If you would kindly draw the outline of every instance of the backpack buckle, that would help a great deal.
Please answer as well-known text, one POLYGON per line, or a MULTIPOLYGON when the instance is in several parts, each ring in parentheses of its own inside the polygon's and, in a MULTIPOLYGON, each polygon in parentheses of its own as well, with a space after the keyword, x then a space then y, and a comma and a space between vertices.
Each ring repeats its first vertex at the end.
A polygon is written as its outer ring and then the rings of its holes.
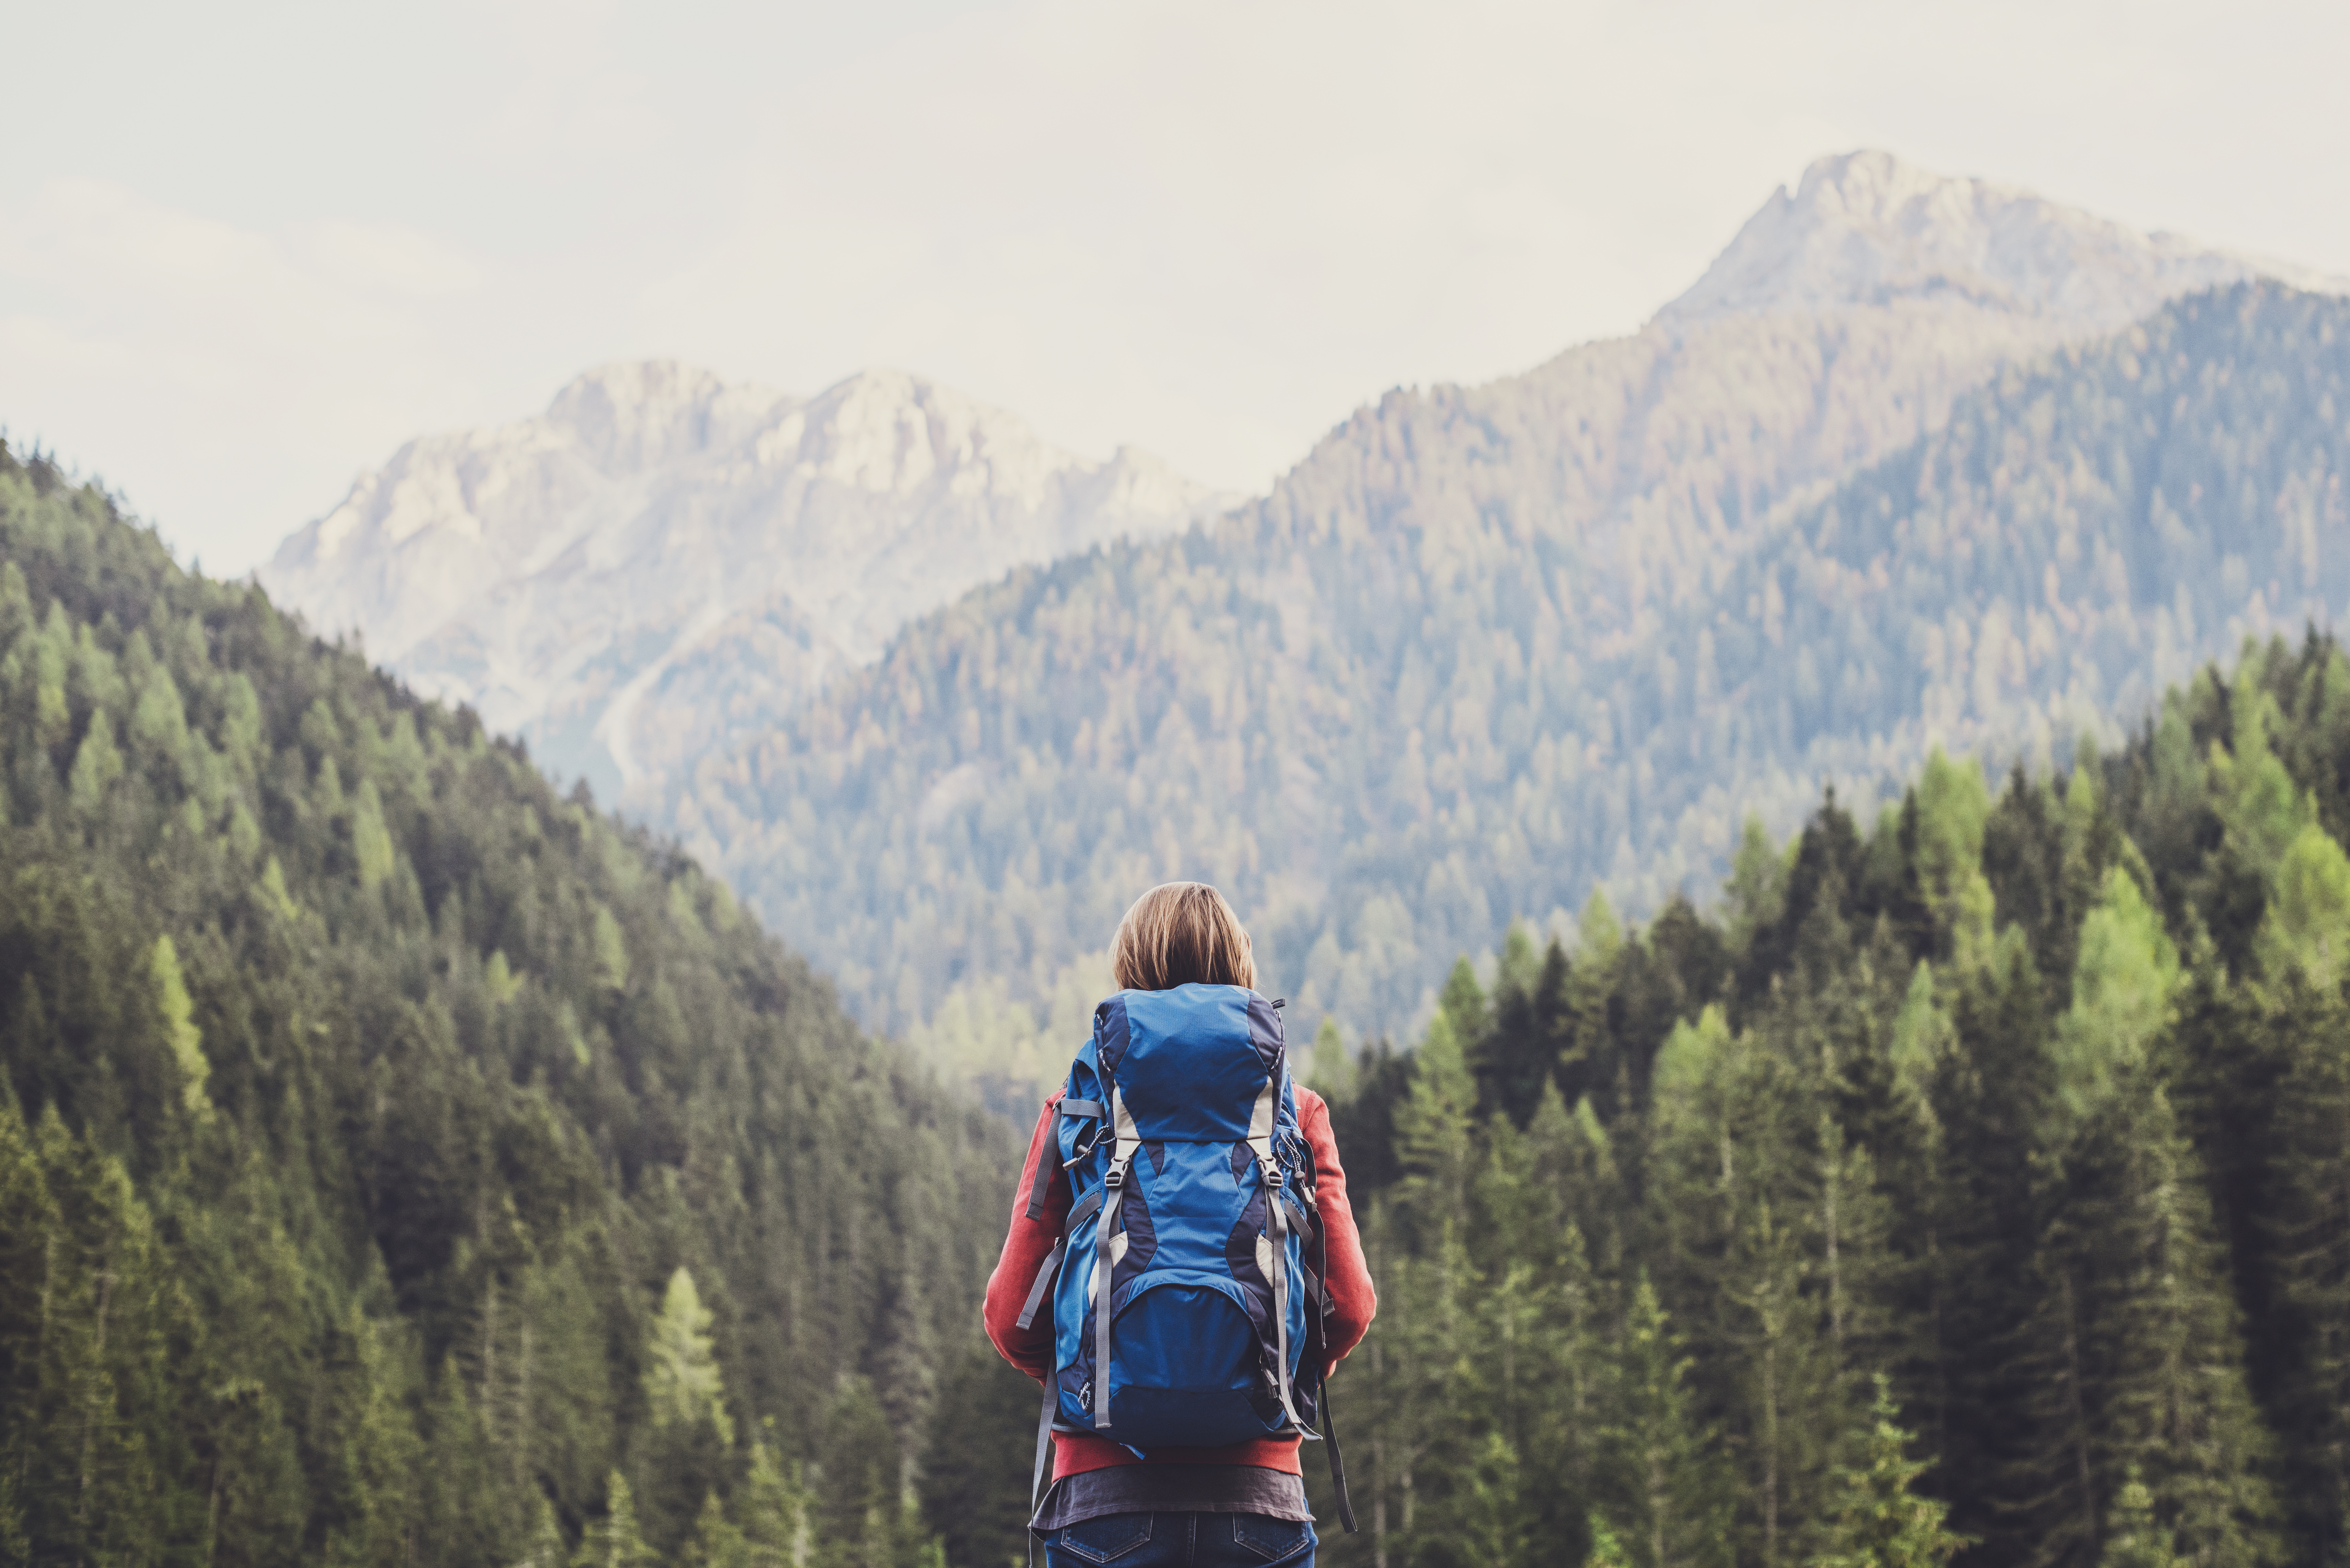
POLYGON ((1278 1189, 1285 1184, 1285 1170, 1276 1159, 1268 1158, 1260 1162, 1262 1180, 1267 1188, 1278 1189))
POLYGON ((1104 1185, 1107 1189, 1115 1189, 1122 1188, 1125 1179, 1125 1165, 1121 1162, 1112 1164, 1104 1176, 1104 1185))

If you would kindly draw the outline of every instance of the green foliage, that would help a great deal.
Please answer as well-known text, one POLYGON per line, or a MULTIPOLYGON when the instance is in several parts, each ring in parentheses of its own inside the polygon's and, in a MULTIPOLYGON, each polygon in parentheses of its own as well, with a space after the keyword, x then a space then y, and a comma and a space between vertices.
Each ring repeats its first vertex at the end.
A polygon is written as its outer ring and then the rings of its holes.
POLYGON ((734 1429, 725 1408, 723 1383, 709 1332, 713 1315, 703 1307, 690 1272, 681 1265, 671 1275, 650 1335, 645 1378, 646 1399, 655 1428, 709 1423, 723 1445, 732 1446, 734 1429))
POLYGON ((1026 1554, 1033 1441, 1038 1391, 1035 1384, 1000 1357, 989 1344, 979 1340, 949 1362, 942 1372, 923 1459, 919 1501, 928 1531, 941 1542, 948 1563, 997 1568, 1026 1554))
POLYGON ((2142 1064, 2152 1044, 2169 1021, 2171 1000, 2181 977, 2178 957, 2158 913, 2148 906, 2133 880, 2117 867, 2108 873, 2102 900, 2083 921, 2073 982, 2072 1006, 2058 1022, 2055 1058, 2059 1097, 2065 1111, 2075 1118, 2086 1117, 2112 1091, 2117 1076, 2142 1064))
POLYGON ((212 1106, 204 1086, 210 1075, 210 1064, 202 1049, 202 1032, 192 1022, 193 1007, 171 936, 159 935, 149 953, 149 969, 155 989, 155 1003, 161 1016, 164 1035, 182 1079, 182 1099, 185 1109, 201 1119, 209 1119, 212 1106))
POLYGON ((645 1542, 639 1530, 632 1493, 624 1474, 614 1469, 607 1480, 604 1515, 589 1523, 572 1562, 572 1568, 647 1568, 661 1559, 645 1542))
POLYGON ((2262 951, 2272 971, 2298 965, 2315 990, 2334 990, 2350 966, 2350 857, 2330 835, 2313 822, 2301 826, 2280 858, 2273 878, 2276 891, 2262 927, 2262 951))
MULTIPOLYGON (((968 1332, 1018 1151, 1012 1129, 946 1096, 908 1054, 860 1035, 819 981, 678 851, 554 791, 519 752, 300 632, 251 587, 191 576, 98 490, 47 483, 0 447, 0 1562, 550 1565, 573 1558, 651 1562, 697 1548, 774 1568, 835 1549, 795 1481, 824 1438, 799 1413, 828 1404, 843 1366, 862 1370, 893 1490, 928 1418, 937 1347, 968 1332)), ((898 1512, 892 1550, 920 1555, 922 1533, 898 1512)))
POLYGON ((1918 1491, 1917 1481, 1931 1466, 1908 1457, 1914 1438, 1898 1426, 1898 1409, 1885 1374, 1874 1377, 1876 1394, 1854 1462, 1838 1469, 1843 1487, 1825 1531, 1826 1550, 1814 1560, 1815 1568, 1938 1568, 1970 1542, 1943 1527, 1947 1504, 1918 1491))
POLYGON ((2171 1534, 2155 1516, 2152 1493, 2133 1467, 2116 1498, 2109 1528, 2109 1535, 2100 1559, 2100 1568, 2181 1568, 2191 1560, 2175 1552, 2171 1534))

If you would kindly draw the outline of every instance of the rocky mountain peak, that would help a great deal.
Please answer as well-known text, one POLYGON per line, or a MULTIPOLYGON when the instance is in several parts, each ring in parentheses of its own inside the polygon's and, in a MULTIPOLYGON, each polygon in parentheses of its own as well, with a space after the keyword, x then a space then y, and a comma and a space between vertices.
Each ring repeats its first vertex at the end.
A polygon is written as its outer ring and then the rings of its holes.
POLYGON ((874 657, 903 621, 1007 570, 1118 538, 1179 530, 1226 500, 1131 450, 1096 462, 1046 442, 1014 415, 901 370, 867 370, 806 399, 666 359, 598 365, 566 384, 542 415, 508 424, 416 439, 358 480, 337 508, 288 537, 259 575, 274 595, 328 633, 358 628, 375 654, 425 691, 474 704, 494 726, 519 731, 557 771, 588 774, 608 792, 640 783, 792 707, 837 670, 874 657))
POLYGON ((686 459, 738 441, 754 427, 800 400, 778 390, 751 383, 729 383, 710 371, 671 360, 608 362, 581 373, 556 394, 544 418, 575 435, 584 452, 608 472, 626 472, 686 459))
POLYGON ((2021 188, 1928 171, 1882 151, 1859 151, 1816 160, 1792 192, 1782 186, 1746 223, 1695 286, 1659 313, 1672 326, 1736 313, 1825 312, 1908 299, 1982 305, 2089 329, 2119 327, 2179 295, 2254 275, 2276 275, 2307 287, 2332 282, 2165 233, 2147 233, 2053 202, 2021 188))

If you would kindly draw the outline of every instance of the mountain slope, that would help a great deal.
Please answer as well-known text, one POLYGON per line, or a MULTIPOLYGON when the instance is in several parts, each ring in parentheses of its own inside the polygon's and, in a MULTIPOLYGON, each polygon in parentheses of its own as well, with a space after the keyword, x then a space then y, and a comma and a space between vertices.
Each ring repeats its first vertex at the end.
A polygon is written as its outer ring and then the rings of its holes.
POLYGON ((494 729, 519 732, 555 772, 588 776, 608 796, 649 790, 681 760, 770 724, 839 670, 872 659, 902 621, 1023 563, 1041 561, 1118 537, 1168 533, 1215 505, 1216 497, 1131 450, 1095 465, 1047 446, 1014 419, 910 375, 871 371, 806 400, 671 363, 599 367, 566 387, 544 416, 512 425, 412 441, 324 517, 288 537, 259 576, 274 594, 327 632, 358 628, 373 655, 428 693, 473 705, 494 729))
POLYGON ((941 1363, 965 1343, 1017 1148, 1000 1124, 958 1107, 899 1050, 861 1038, 827 988, 678 854, 557 793, 515 748, 301 631, 252 587, 192 577, 107 499, 0 452, 0 1554, 29 1561, 511 1564, 559 1560, 585 1525, 613 1532, 632 1487, 637 1524, 668 1554, 711 1496, 760 1542, 788 1545, 805 1518, 821 1551, 862 1562, 899 1562, 902 1470, 941 1363), (857 1513, 807 1512, 789 1477, 806 1460, 857 1513))
POLYGON ((2251 631, 2350 602, 2350 562, 2326 547, 2350 460, 2350 304, 2262 285, 2185 302, 2093 351, 2068 351, 1963 400, 1948 425, 1836 491, 1742 520, 1746 547, 1628 610, 1596 604, 1585 535, 1547 511, 1462 493, 1470 466, 1429 433, 1473 430, 1461 397, 1396 398, 1351 424, 1270 500, 1212 531, 1021 574, 908 629, 884 662, 811 707, 743 758, 708 763, 677 813, 745 895, 834 969, 867 1016, 905 1023, 994 977, 1049 998, 1062 967, 1100 945, 1133 890, 1166 875, 1202 875, 1230 888, 1249 912, 1276 986, 1361 1028, 1399 1025, 1456 952, 1485 946, 1512 915, 1572 909, 1603 878, 1642 903, 1721 864, 1747 810, 1791 820, 1827 770, 1859 786, 1907 766, 1926 738, 2017 746, 2074 732, 2251 631))
MULTIPOLYGON (((864 1016, 890 1028, 941 1018, 982 1056, 1033 1028, 1072 963, 1098 947, 1132 889, 1163 874, 1208 874, 1243 889, 1287 986, 1364 1028, 1399 1024, 1455 950, 1486 946, 1513 911, 1541 919, 1608 877, 1636 894, 1713 867, 1749 804, 1787 823, 1811 793, 1797 740, 1749 741, 1756 715, 1723 694, 1735 681, 1795 671, 1724 667, 1712 689, 1691 685, 1693 619, 1762 620, 1762 606, 1721 597, 1742 562, 1844 477, 1944 426, 1954 404, 2002 368, 2118 328, 2175 294, 2252 271, 2244 259, 2126 230, 2030 196, 1861 153, 1823 161, 1761 212, 1703 279, 1636 337, 1573 349, 1530 373, 1486 387, 1393 392, 1336 430, 1263 500, 1203 533, 1028 575, 914 625, 887 662, 676 794, 666 819, 834 971, 864 1016), (1665 749, 1650 732, 1653 689, 1675 687, 1713 726, 1665 749)), ((2168 596, 2168 585, 2139 580, 2130 604, 2168 596)))

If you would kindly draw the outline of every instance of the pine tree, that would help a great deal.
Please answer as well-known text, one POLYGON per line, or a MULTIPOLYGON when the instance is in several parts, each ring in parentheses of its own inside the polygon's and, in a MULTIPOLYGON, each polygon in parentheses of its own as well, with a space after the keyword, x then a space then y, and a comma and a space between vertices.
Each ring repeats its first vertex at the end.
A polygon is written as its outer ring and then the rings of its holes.
POLYGON ((1880 1373, 1874 1379, 1875 1397, 1863 1429, 1856 1435, 1854 1461, 1837 1468, 1840 1490, 1834 1497, 1821 1552, 1814 1560, 1814 1568, 1937 1568, 1971 1542, 1944 1528, 1948 1504, 1919 1492, 1916 1483, 1931 1465, 1908 1457, 1914 1439, 1900 1428, 1888 1378, 1880 1373))
POLYGON ((175 949, 170 935, 158 936, 149 956, 149 970, 155 989, 155 1002, 172 1056, 180 1075, 182 1101, 186 1110, 200 1120, 210 1120, 213 1107, 206 1089, 211 1065, 202 1048, 202 1033, 192 1022, 192 1007, 175 949))
POLYGON ((1638 1282, 1614 1364, 1618 1380, 1604 1437, 1612 1503, 1606 1514, 1622 1524, 1624 1544, 1639 1568, 1685 1568, 1730 1563, 1728 1487, 1709 1454, 1706 1436, 1699 1429, 1686 1382, 1689 1364, 1653 1288, 1645 1278, 1638 1282))
POLYGON ((722 1375, 713 1354, 709 1332, 713 1315, 703 1307, 690 1271, 681 1265, 671 1275, 647 1347, 646 1398, 657 1428, 673 1426, 690 1427, 706 1422, 725 1445, 733 1442, 733 1424, 725 1407, 722 1375))
POLYGON ((920 1484, 922 1516, 929 1530, 941 1541, 949 1568, 996 1568, 1024 1552, 1032 1449, 1038 1398, 1037 1386, 1000 1356, 991 1345, 983 1342, 970 1345, 946 1370, 932 1410, 920 1484))
POLYGON ((639 1533, 632 1490, 622 1473, 614 1469, 606 1480, 604 1516, 590 1522, 572 1560, 572 1568, 635 1568, 658 1563, 659 1558, 639 1533))
POLYGON ((777 1460, 770 1440, 762 1440, 753 1444, 747 1476, 742 1487, 737 1512, 745 1540, 745 1568, 803 1568, 810 1554, 808 1501, 795 1468, 788 1473, 777 1460))
POLYGON ((2174 1549, 2172 1535, 2155 1516, 2152 1493, 2132 1466, 2115 1501, 2108 1528, 2108 1539, 2099 1560, 2099 1568, 2184 1568, 2192 1559, 2180 1556, 2174 1549))
POLYGON ((677 1559, 683 1568, 745 1568, 750 1550, 743 1532, 731 1521, 714 1491, 706 1493, 692 1532, 677 1559))
POLYGON ((542 1494, 536 1499, 533 1518, 524 1552, 513 1564, 511 1568, 567 1568, 570 1556, 551 1501, 542 1494))
POLYGON ((2281 1020, 2299 1046, 2279 1089, 2278 1144, 2270 1152, 2282 1200, 2273 1220, 2290 1352, 2281 1375, 2282 1404, 2299 1440, 2287 1444, 2292 1488, 2304 1532, 2330 1553, 2343 1550, 2350 1520, 2350 1010, 2338 992, 2322 995, 2296 986, 2286 990, 2281 1020))
POLYGON ((813 1554, 819 1568, 910 1568, 922 1543, 903 1497, 904 1459, 869 1381, 859 1377, 845 1379, 824 1420, 821 1442, 822 1466, 813 1490, 813 1554))

